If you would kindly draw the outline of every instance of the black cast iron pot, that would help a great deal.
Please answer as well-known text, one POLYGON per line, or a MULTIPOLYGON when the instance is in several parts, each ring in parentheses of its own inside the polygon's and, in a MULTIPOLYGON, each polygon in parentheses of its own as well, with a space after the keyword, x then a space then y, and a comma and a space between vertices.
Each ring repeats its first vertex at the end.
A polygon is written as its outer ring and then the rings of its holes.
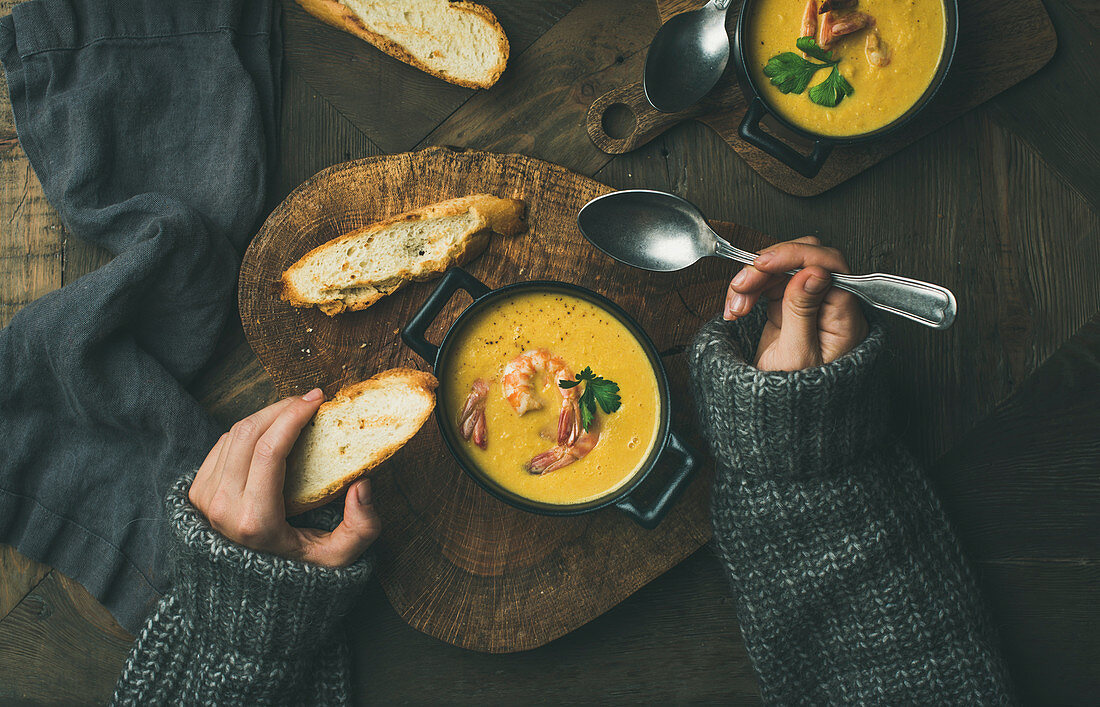
POLYGON ((657 440, 647 458, 628 482, 608 495, 583 503, 566 505, 545 503, 529 500, 502 487, 481 471, 465 452, 465 442, 457 435, 453 422, 458 412, 447 408, 444 395, 440 395, 436 408, 436 417, 444 442, 463 470, 480 486, 496 498, 525 511, 552 516, 573 516, 614 506, 643 527, 651 529, 657 526, 692 480, 698 465, 698 455, 670 429, 670 401, 668 378, 655 348, 640 326, 620 307, 601 295, 576 285, 553 281, 531 281, 512 284, 493 291, 461 268, 452 268, 442 279, 434 291, 401 331, 402 339, 409 347, 433 366, 436 377, 445 383, 448 359, 458 331, 480 310, 491 303, 525 292, 560 293, 586 300, 611 314, 631 332, 644 349, 657 378, 661 410, 657 440), (453 295, 460 289, 469 293, 474 300, 449 327, 439 346, 426 341, 426 332, 453 295), (655 494, 655 500, 645 504, 636 497, 650 473, 667 454, 674 462, 674 471, 655 494))
POLYGON ((767 106, 753 72, 749 70, 745 37, 754 0, 744 0, 740 10, 733 39, 733 53, 737 66, 739 82, 746 99, 750 99, 748 110, 739 127, 739 137, 808 178, 812 178, 817 175, 834 147, 838 145, 853 145, 873 141, 895 132, 908 123, 927 106, 940 89, 953 61, 958 34, 958 13, 957 0, 944 0, 945 20, 945 44, 936 73, 928 87, 912 107, 894 121, 874 131, 852 136, 825 136, 792 124, 767 106), (811 142, 812 148, 809 154, 804 154, 777 137, 760 128, 760 121, 768 114, 788 131, 811 142))

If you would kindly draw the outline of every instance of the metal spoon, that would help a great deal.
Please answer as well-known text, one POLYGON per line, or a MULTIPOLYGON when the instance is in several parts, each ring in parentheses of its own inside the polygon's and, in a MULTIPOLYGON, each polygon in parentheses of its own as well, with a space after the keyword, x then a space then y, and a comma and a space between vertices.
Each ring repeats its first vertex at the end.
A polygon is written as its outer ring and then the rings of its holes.
POLYGON ((729 38, 725 28, 726 11, 732 0, 712 0, 703 8, 674 16, 659 29, 648 50, 643 77, 643 86, 647 100, 658 111, 671 113, 683 110, 697 102, 713 88, 724 73, 730 54, 729 38))
MULTIPOLYGON (((578 216, 578 226, 587 239, 601 251, 625 264, 650 271, 676 271, 687 267, 706 256, 719 256, 751 265, 757 256, 733 246, 712 230, 699 210, 691 203, 672 194, 651 190, 627 190, 615 192, 593 199, 582 208, 578 216)), ((832 284, 857 296, 873 307, 907 318, 936 329, 946 329, 953 323, 957 310, 956 300, 951 291, 937 285, 889 274, 846 275, 833 273, 832 284)))

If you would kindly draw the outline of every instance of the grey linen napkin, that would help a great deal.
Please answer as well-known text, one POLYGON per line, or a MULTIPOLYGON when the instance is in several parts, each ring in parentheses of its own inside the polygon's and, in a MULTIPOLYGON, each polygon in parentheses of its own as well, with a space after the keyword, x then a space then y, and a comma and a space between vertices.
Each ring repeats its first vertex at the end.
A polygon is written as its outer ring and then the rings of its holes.
POLYGON ((221 431, 184 388, 209 359, 231 312, 239 258, 261 215, 274 162, 281 53, 277 7, 269 0, 174 0, 166 3, 125 0, 31 0, 0 21, 0 46, 20 142, 68 233, 109 249, 116 256, 108 265, 26 306, 0 334, 0 540, 78 580, 107 607, 123 627, 134 633, 166 584, 164 496, 175 477, 199 464, 221 431))

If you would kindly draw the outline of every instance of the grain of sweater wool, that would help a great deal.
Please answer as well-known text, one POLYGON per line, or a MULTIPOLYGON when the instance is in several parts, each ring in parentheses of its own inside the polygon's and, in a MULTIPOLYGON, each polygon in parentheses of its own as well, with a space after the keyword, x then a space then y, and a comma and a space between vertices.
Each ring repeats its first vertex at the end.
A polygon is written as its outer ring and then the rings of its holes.
POLYGON ((778 704, 1010 704, 1013 694, 997 637, 960 546, 925 475, 887 429, 887 397, 879 362, 884 343, 884 330, 877 325, 856 349, 827 365, 790 373, 761 371, 750 365, 766 319, 762 306, 735 322, 711 321, 698 333, 690 352, 693 386, 701 422, 717 464, 711 510, 718 553, 730 579, 744 639, 766 702, 778 704))

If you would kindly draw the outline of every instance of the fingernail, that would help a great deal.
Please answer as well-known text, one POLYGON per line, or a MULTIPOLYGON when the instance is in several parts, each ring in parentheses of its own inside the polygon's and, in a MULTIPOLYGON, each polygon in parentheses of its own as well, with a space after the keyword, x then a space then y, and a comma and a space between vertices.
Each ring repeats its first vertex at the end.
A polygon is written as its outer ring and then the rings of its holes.
POLYGON ((805 282, 805 290, 811 294, 819 294, 825 291, 830 286, 830 280, 813 275, 805 282))
POLYGON ((743 313, 743 311, 747 303, 747 298, 743 295, 735 292, 728 300, 726 310, 727 315, 731 317, 736 317, 743 313))
POLYGON ((731 285, 732 287, 736 288, 740 286, 744 283, 748 276, 747 269, 743 268, 732 280, 731 285))
POLYGON ((362 480, 356 483, 356 494, 357 500, 360 506, 370 505, 371 499, 369 482, 362 480))
POLYGON ((318 400, 323 397, 323 392, 318 388, 314 388, 304 395, 302 396, 302 400, 309 402, 313 402, 318 400))
POLYGON ((769 262, 774 258, 774 253, 770 252, 766 252, 758 255, 755 259, 753 263, 754 266, 758 266, 765 265, 769 262))

